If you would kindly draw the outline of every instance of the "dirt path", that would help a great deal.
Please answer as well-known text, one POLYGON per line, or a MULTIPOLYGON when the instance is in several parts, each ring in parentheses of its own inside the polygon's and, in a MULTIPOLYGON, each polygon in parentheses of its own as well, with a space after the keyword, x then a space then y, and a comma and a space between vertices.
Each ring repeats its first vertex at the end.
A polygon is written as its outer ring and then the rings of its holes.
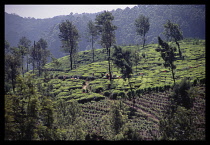
POLYGON ((86 82, 85 81, 86 85, 84 85, 83 84, 82 89, 86 89, 89 84, 90 83, 86 82))
POLYGON ((133 107, 134 106, 126 102, 124 102, 125 104, 133 108, 135 108, 135 109, 143 114, 144 114, 149 117, 153 119, 154 121, 159 122, 159 119, 155 116, 145 111, 144 111, 140 108, 135 106, 133 107))

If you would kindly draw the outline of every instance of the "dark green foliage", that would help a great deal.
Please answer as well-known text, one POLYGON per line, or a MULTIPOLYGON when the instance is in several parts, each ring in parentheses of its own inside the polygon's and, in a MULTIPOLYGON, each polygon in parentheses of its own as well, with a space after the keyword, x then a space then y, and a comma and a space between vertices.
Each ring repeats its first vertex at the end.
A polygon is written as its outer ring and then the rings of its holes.
POLYGON ((96 87, 95 87, 91 90, 95 93, 99 93, 104 91, 102 90, 104 90, 102 86, 98 86, 96 87))
POLYGON ((20 73, 21 59, 21 55, 18 50, 17 48, 10 48, 8 54, 5 54, 5 79, 4 77, 5 81, 5 90, 7 93, 10 89, 14 89, 12 90, 15 91, 16 78, 20 73))
POLYGON ((108 60, 109 69, 110 83, 112 78, 111 71, 111 65, 110 67, 111 55, 110 48, 112 47, 115 42, 115 35, 114 31, 118 28, 116 26, 112 24, 112 22, 114 19, 113 15, 111 15, 113 14, 107 11, 104 11, 104 12, 98 15, 97 15, 95 20, 96 22, 96 26, 98 30, 100 35, 101 35, 101 40, 100 42, 103 47, 106 48, 107 52, 108 60))
POLYGON ((136 91, 135 90, 131 90, 133 91, 129 90, 127 94, 127 95, 129 98, 130 100, 134 95, 135 97, 136 91))
POLYGON ((125 96, 126 96, 124 91, 120 91, 118 94, 118 96, 122 96, 120 97, 125 98, 125 96))
POLYGON ((136 91, 136 95, 140 96, 143 92, 143 90, 141 89, 137 89, 136 91))
POLYGON ((113 56, 113 62, 119 69, 120 67, 120 71, 122 75, 122 77, 125 81, 127 77, 129 80, 131 77, 132 72, 133 74, 132 69, 131 55, 131 51, 125 50, 127 51, 123 51, 121 47, 115 46, 114 47, 114 52, 112 58, 113 56))
POLYGON ((190 110, 188 110, 184 107, 178 106, 177 111, 176 109, 175 113, 168 115, 165 119, 160 121, 160 130, 162 134, 161 139, 164 140, 190 140, 194 138, 193 135, 194 130, 195 132, 195 127, 192 123, 192 114, 190 110))
POLYGON ((174 41, 176 42, 183 39, 183 35, 181 30, 180 29, 179 25, 177 24, 172 23, 169 19, 165 25, 164 23, 164 33, 167 39, 167 41, 174 41))
POLYGON ((133 129, 135 128, 130 126, 124 130, 123 133, 123 138, 121 140, 137 141, 143 140, 142 139, 142 138, 139 133, 138 133, 136 129, 133 129))
POLYGON ((183 39, 183 35, 181 30, 180 29, 179 25, 177 24, 175 24, 171 22, 170 21, 169 19, 165 25, 164 23, 164 26, 165 30, 163 34, 165 34, 165 35, 167 39, 167 41, 171 41, 171 40, 176 42, 177 45, 179 49, 179 53, 180 57, 182 56, 181 49, 180 51, 180 46, 178 42, 179 41, 183 39))
POLYGON ((23 65, 24 67, 24 56, 26 56, 27 60, 26 59, 27 65, 27 70, 28 72, 28 68, 29 60, 28 61, 29 48, 31 44, 31 42, 32 41, 28 40, 25 36, 23 37, 19 40, 18 48, 19 47, 20 52, 22 56, 22 73, 24 77, 23 65))
POLYGON ((168 67, 170 68, 172 72, 172 76, 174 81, 174 86, 175 84, 175 79, 174 74, 175 76, 174 69, 176 69, 176 65, 175 67, 174 62, 176 60, 175 56, 175 52, 174 48, 170 46, 159 37, 158 36, 158 41, 159 45, 163 48, 161 49, 156 49, 156 51, 161 53, 161 56, 164 61, 165 61, 164 63, 164 67, 168 67))
POLYGON ((186 78, 182 80, 180 84, 175 85, 173 89, 173 93, 171 97, 176 105, 182 106, 188 109, 190 109, 193 105, 193 98, 190 97, 187 91, 190 89, 191 85, 189 81, 190 80, 187 80, 186 78))
POLYGON ((65 21, 67 22, 62 22, 59 26, 60 31, 59 36, 60 39, 62 43, 62 47, 64 51, 64 52, 69 53, 70 59, 70 68, 72 71, 73 67, 73 58, 76 54, 77 50, 77 46, 79 37, 79 34, 77 29, 75 25, 73 25, 73 23, 68 20, 65 21))
POLYGON ((115 134, 117 135, 121 130, 121 129, 125 123, 124 115, 123 112, 123 108, 120 107, 122 107, 120 102, 116 102, 118 103, 112 105, 111 108, 111 121, 110 119, 111 125, 115 134))
POLYGON ((149 18, 144 16, 145 15, 139 15, 139 16, 135 21, 136 31, 138 35, 143 36, 143 47, 144 49, 145 41, 146 41, 145 37, 146 33, 148 33, 150 27, 149 18))
POLYGON ((105 91, 103 95, 107 97, 109 97, 110 93, 111 92, 105 91))
POLYGON ((87 31, 89 36, 90 34, 89 38, 90 42, 91 42, 92 50, 93 61, 91 62, 94 62, 94 54, 95 56, 94 52, 94 48, 93 44, 94 46, 94 41, 98 40, 97 39, 98 33, 97 28, 92 20, 91 19, 88 23, 88 30, 87 31))

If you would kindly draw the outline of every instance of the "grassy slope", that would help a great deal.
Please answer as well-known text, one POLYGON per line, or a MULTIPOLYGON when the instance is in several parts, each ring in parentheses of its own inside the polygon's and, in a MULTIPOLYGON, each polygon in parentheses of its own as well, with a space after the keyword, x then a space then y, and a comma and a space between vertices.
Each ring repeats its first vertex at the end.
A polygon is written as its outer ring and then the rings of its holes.
MULTIPOLYGON (((145 76, 136 75, 136 66, 133 66, 133 77, 130 81, 133 82, 133 88, 137 89, 141 89, 158 87, 162 87, 165 85, 173 85, 173 82, 170 70, 165 68, 161 65, 164 61, 160 58, 160 54, 155 51, 157 44, 151 44, 146 46, 144 50, 138 49, 141 57, 141 53, 146 53, 146 59, 142 58, 137 67, 137 73, 143 73, 145 76)), ((103 91, 106 91, 109 80, 103 78, 102 75, 108 72, 108 65, 107 61, 104 61, 106 56, 104 49, 99 49, 95 51, 96 57, 96 62, 91 63, 92 59, 91 51, 87 51, 79 52, 79 56, 78 61, 81 61, 78 68, 68 72, 69 64, 69 59, 68 55, 57 60, 62 64, 59 68, 53 67, 52 63, 47 64, 46 67, 49 68, 63 69, 65 71, 56 71, 50 73, 54 76, 72 76, 95 77, 96 79, 92 81, 89 81, 90 91, 99 86, 103 86, 103 91)), ((197 78, 201 79, 205 77, 205 57, 204 59, 205 51, 205 40, 199 40, 199 45, 192 45, 196 42, 193 40, 185 40, 180 42, 181 50, 186 59, 182 60, 178 60, 174 63, 177 67, 175 72, 176 82, 182 81, 180 80, 185 77, 189 77, 193 80, 197 78), (203 58, 196 60, 192 60, 201 57, 203 58)), ((71 96, 82 93, 82 83, 87 80, 78 79, 80 80, 74 80, 69 78, 64 81, 56 79, 52 79, 50 82, 55 86, 53 92, 61 93, 66 90, 73 88, 71 96), (60 81, 59 85, 55 85, 59 83, 60 81)), ((121 79, 114 79, 114 90, 125 90, 129 89, 128 82, 121 79)), ((117 68, 112 65, 112 71, 114 75, 120 76, 121 75, 117 68)), ((136 49, 136 46, 124 46, 125 49, 136 49)), ((62 97, 62 94, 58 95, 62 97)), ((100 93, 103 94, 103 92, 100 93)))
MULTIPOLYGON (((87 121, 88 125, 88 131, 91 132, 96 129, 100 134, 100 124, 103 120, 102 117, 108 113, 111 102, 115 101, 103 96, 103 93, 107 91, 112 92, 118 90, 124 91, 129 88, 128 86, 128 82, 123 81, 123 79, 114 79, 114 83, 115 89, 110 90, 106 90, 109 83, 108 79, 101 78, 101 73, 107 73, 108 69, 108 62, 104 61, 107 53, 103 53, 103 49, 96 50, 96 62, 92 63, 91 51, 79 52, 79 60, 81 64, 75 69, 69 72, 69 61, 68 56, 58 59, 61 64, 60 68, 53 67, 52 63, 47 64, 46 67, 49 68, 63 69, 65 71, 54 71, 48 72, 56 78, 50 80, 49 83, 53 85, 52 93, 56 99, 61 98, 65 99, 66 101, 81 100, 87 99, 87 103, 81 104, 83 115, 87 121), (95 80, 91 81, 87 81, 82 79, 58 79, 59 76, 86 76, 93 77, 91 73, 94 73, 95 80), (88 93, 82 93, 83 82, 88 82, 88 88, 92 87, 88 93), (104 90, 99 93, 93 93, 94 89, 101 86, 104 90), (96 98, 103 98, 99 101, 93 101, 94 96, 96 98)), ((168 95, 170 91, 162 92, 146 94, 141 95, 141 97, 137 96, 135 107, 136 111, 134 116, 129 119, 130 125, 136 128, 145 139, 151 139, 152 137, 150 131, 152 131, 152 134, 158 133, 158 122, 164 112, 168 102, 168 95)), ((173 83, 171 73, 172 72, 162 66, 163 61, 160 57, 160 54, 155 51, 157 44, 151 44, 146 46, 144 50, 138 49, 140 54, 146 53, 147 59, 141 59, 137 68, 137 73, 144 73, 144 76, 136 75, 136 67, 133 65, 134 73, 131 82, 133 82, 133 86, 136 90, 150 87, 153 88, 158 86, 162 87, 165 85, 172 85, 173 83)), ((197 78, 205 78, 205 40, 199 40, 199 44, 195 44, 195 40, 185 40, 180 42, 181 51, 185 57, 185 60, 179 60, 175 62, 177 67, 175 76, 178 83, 184 77, 189 77, 193 80, 197 78), (202 59, 195 60, 193 59, 200 58, 202 59)), ((127 100, 123 102, 127 107, 132 107, 132 101, 127 100)), ((113 65, 112 69, 113 73, 119 76, 120 74, 118 70, 113 65)), ((124 49, 136 49, 136 46, 124 46, 124 49)), ((204 90, 198 93, 204 93, 205 87, 199 87, 204 90)))

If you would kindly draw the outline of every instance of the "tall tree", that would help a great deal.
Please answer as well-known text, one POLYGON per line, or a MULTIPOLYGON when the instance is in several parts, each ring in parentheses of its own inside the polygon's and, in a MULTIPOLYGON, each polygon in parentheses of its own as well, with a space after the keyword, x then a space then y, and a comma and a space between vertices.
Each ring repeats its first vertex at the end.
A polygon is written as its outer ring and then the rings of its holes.
POLYGON ((143 36, 142 40, 143 38, 143 47, 144 49, 145 41, 146 41, 145 36, 147 32, 148 32, 150 27, 149 18, 144 16, 145 15, 139 15, 139 16, 135 21, 136 31, 138 35, 143 36))
MULTIPOLYGON (((9 49, 10 53, 6 54, 5 55, 5 87, 9 85, 7 83, 9 82, 10 85, 10 82, 13 89, 14 92, 15 90, 16 78, 18 74, 19 76, 20 71, 21 61, 21 55, 18 48, 13 47, 13 48, 9 49)), ((9 89, 4 88, 6 89, 5 91, 10 89, 8 88, 9 89)))
POLYGON ((164 61, 165 61, 164 66, 170 68, 172 72, 172 76, 174 81, 174 86, 175 84, 175 79, 174 75, 175 75, 174 69, 176 69, 176 65, 175 67, 174 62, 176 60, 175 55, 176 48, 174 48, 170 46, 159 37, 158 38, 158 42, 159 44, 162 48, 163 49, 157 48, 156 51, 161 53, 161 56, 164 61))
POLYGON ((30 52, 31 60, 33 68, 33 72, 34 74, 35 67, 35 63, 37 59, 37 48, 35 47, 37 47, 35 42, 34 40, 34 45, 31 47, 30 52))
POLYGON ((137 66, 140 60, 140 58, 139 54, 137 50, 136 49, 133 53, 133 62, 135 63, 136 67, 136 74, 137 72, 137 66))
POLYGON ((110 50, 111 46, 115 43, 115 32, 114 32, 117 28, 116 26, 112 24, 112 22, 114 19, 114 17, 111 12, 105 11, 104 12, 98 15, 97 15, 95 20, 96 22, 96 26, 101 36, 101 41, 100 41, 102 46, 106 48, 108 57, 109 72, 110 78, 110 83, 112 78, 111 71, 111 66, 110 61, 111 59, 110 54, 110 50))
POLYGON ((130 75, 133 73, 132 66, 133 65, 132 60, 132 55, 131 51, 125 50, 127 51, 123 51, 121 47, 114 46, 113 61, 114 64, 119 68, 120 68, 120 71, 122 75, 122 78, 126 81, 127 78, 130 86, 131 94, 133 98, 133 105, 134 107, 135 100, 133 92, 132 87, 130 80, 132 76, 130 75))
POLYGON ((24 53, 26 56, 27 70, 28 71, 29 60, 28 59, 29 52, 29 48, 31 44, 31 41, 24 36, 25 37, 22 37, 19 41, 19 45, 22 46, 23 46, 24 53))
POLYGON ((97 28, 92 20, 91 19, 88 23, 88 27, 87 31, 90 36, 89 40, 91 41, 92 50, 93 54, 92 52, 93 59, 93 63, 94 61, 94 49, 93 44, 94 46, 94 42, 97 38, 98 34, 97 28))
POLYGON ((40 75, 42 72, 43 71, 41 71, 44 66, 47 62, 47 59, 50 55, 50 51, 46 49, 48 46, 46 40, 45 41, 42 37, 37 43, 38 54, 36 55, 38 55, 37 60, 38 63, 39 61, 38 65, 39 63, 39 77, 40 75))
POLYGON ((79 36, 78 31, 75 25, 73 25, 73 23, 68 20, 65 21, 67 22, 62 22, 59 26, 60 31, 59 36, 60 40, 61 38, 62 45, 64 52, 65 52, 69 53, 70 57, 70 67, 71 71, 73 69, 72 65, 73 61, 73 57, 76 52, 78 43, 79 36))
POLYGON ((182 54, 180 48, 180 46, 178 42, 179 41, 183 39, 183 35, 181 30, 180 29, 179 25, 171 22, 170 21, 169 19, 165 25, 164 23, 164 31, 163 33, 166 37, 168 41, 173 41, 177 44, 179 51, 179 55, 181 58, 182 54))

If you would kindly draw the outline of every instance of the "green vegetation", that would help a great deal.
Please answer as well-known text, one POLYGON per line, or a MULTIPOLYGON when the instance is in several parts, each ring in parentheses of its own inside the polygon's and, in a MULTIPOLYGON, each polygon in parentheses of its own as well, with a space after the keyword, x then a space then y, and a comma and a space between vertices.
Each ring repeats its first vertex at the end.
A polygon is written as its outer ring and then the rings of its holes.
POLYGON ((68 55, 57 59, 46 49, 48 45, 46 41, 42 38, 32 46, 30 48, 30 41, 25 37, 21 38, 18 48, 14 47, 10 47, 9 41, 5 41, 5 121, 5 140, 205 140, 205 60, 205 40, 188 38, 182 40, 182 35, 179 25, 168 22, 165 26, 165 31, 166 37, 174 41, 164 42, 160 37, 154 38, 158 40, 158 44, 149 44, 145 45, 145 34, 149 31, 150 27, 149 19, 142 15, 135 22, 137 28, 138 34, 143 36, 143 48, 131 45, 123 46, 115 45, 115 30, 120 29, 113 24, 114 17, 111 12, 105 11, 96 16, 95 20, 95 24, 90 21, 89 26, 89 36, 91 37, 92 49, 78 52, 78 47, 79 32, 73 22, 68 20, 64 21, 59 25, 60 33, 58 35, 62 43, 63 49, 68 55), (101 36, 100 43, 105 48, 99 49, 93 49, 93 45, 97 35, 101 36), (26 66, 31 63, 34 70, 24 69, 24 62, 26 62, 26 66), (49 56, 52 58, 52 62, 46 63, 49 56), (176 46, 178 46, 179 50, 177 53, 176 46))
POLYGON ((144 49, 145 41, 146 41, 145 37, 146 33, 148 33, 150 27, 149 18, 144 16, 145 15, 139 15, 139 16, 135 21, 136 31, 138 35, 143 36, 142 41, 143 39, 143 47, 144 49))

